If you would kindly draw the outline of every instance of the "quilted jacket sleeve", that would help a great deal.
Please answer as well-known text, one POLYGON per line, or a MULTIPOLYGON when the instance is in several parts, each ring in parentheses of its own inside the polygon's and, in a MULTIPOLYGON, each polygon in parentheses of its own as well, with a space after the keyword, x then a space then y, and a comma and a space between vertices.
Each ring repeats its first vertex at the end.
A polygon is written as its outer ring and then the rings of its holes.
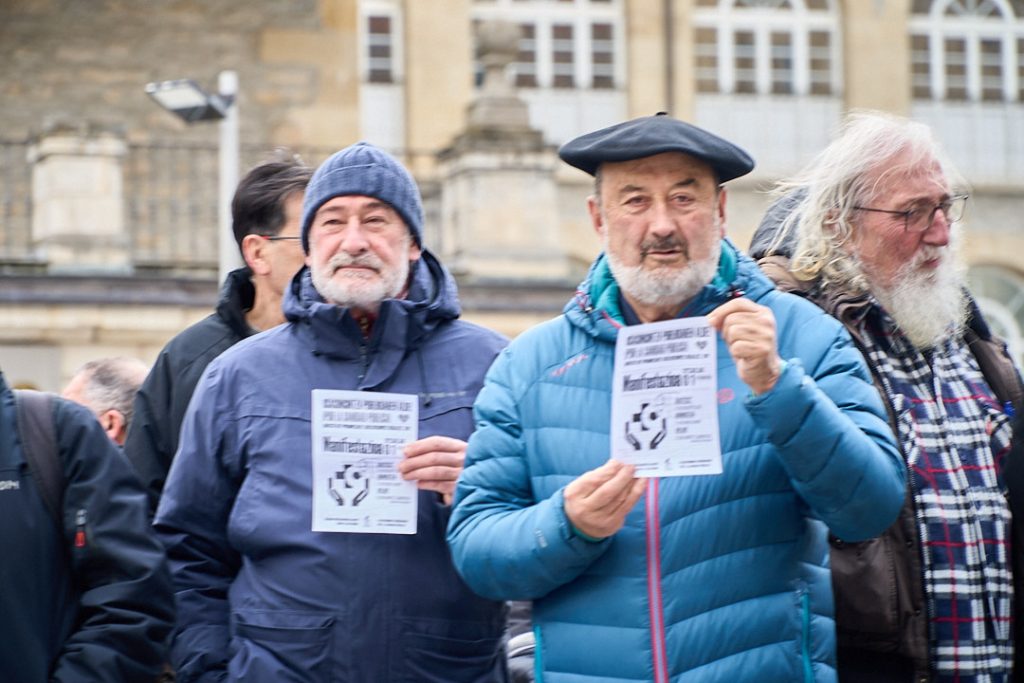
POLYGON ((904 501, 906 468, 889 427, 879 393, 872 383, 862 357, 847 334, 835 321, 815 309, 815 316, 803 316, 803 324, 780 334, 780 347, 794 353, 773 390, 747 400, 747 408, 754 421, 768 435, 799 494, 815 514, 825 522, 834 535, 852 542, 877 536, 895 520, 904 501))
POLYGON ((171 468, 155 521, 157 532, 167 549, 174 585, 178 615, 178 625, 172 642, 171 659, 180 682, 222 680, 226 675, 229 629, 228 590, 239 569, 240 558, 227 539, 228 521, 239 483, 237 468, 225 462, 226 454, 232 454, 231 429, 234 425, 229 397, 225 396, 217 367, 213 364, 198 386, 183 422, 179 450, 171 468))
POLYGON ((456 567, 471 588, 480 595, 494 599, 535 599, 576 578, 607 549, 611 541, 592 542, 575 535, 564 511, 562 488, 545 500, 535 500, 531 490, 529 469, 513 383, 523 379, 514 372, 511 350, 506 350, 491 368, 475 406, 477 428, 469 442, 465 468, 460 478, 448 530, 448 538, 456 567))

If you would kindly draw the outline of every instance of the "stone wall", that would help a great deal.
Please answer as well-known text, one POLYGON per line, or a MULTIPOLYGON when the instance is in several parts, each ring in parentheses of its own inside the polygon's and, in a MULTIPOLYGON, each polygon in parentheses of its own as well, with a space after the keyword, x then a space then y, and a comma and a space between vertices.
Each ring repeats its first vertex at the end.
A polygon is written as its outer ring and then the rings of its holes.
MULTIPOLYGON (((51 121, 83 122, 124 132, 129 142, 157 140, 173 136, 182 140, 216 141, 216 125, 187 126, 155 105, 142 90, 148 81, 192 77, 208 90, 216 90, 216 74, 224 68, 238 71, 241 83, 241 139, 248 143, 273 142, 294 143, 294 109, 311 106, 328 94, 321 92, 324 79, 334 78, 334 70, 325 77, 322 62, 290 59, 285 49, 266 56, 268 33, 289 30, 300 33, 288 41, 331 56, 335 70, 342 38, 354 45, 354 21, 347 22, 347 37, 325 25, 324 6, 337 5, 355 17, 355 0, 148 0, 142 3, 125 0, 5 0, 0 5, 0 137, 22 139, 36 134, 51 121)), ((316 140, 319 145, 345 142, 353 133, 339 128, 332 139, 316 140)), ((356 80, 355 49, 351 48, 350 70, 356 80)), ((357 111, 351 103, 340 109, 357 111)))

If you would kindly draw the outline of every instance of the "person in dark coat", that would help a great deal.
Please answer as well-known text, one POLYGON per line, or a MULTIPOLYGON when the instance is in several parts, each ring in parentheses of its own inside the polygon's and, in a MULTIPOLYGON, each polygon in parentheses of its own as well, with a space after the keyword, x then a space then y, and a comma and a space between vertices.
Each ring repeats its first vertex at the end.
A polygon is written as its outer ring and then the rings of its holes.
POLYGON ((196 385, 210 361, 241 340, 285 321, 280 302, 288 282, 302 266, 303 254, 299 244, 299 225, 303 195, 312 171, 295 157, 281 156, 253 168, 240 182, 232 202, 233 233, 247 266, 230 272, 226 278, 214 313, 175 336, 162 350, 136 397, 133 421, 129 427, 124 449, 147 489, 151 515, 155 510, 173 457, 177 449, 181 422, 196 385))
POLYGON ((20 434, 14 394, 0 374, 0 548, 0 682, 109 683, 155 681, 167 656, 167 640, 174 622, 172 589, 164 552, 147 519, 145 493, 131 469, 87 407, 53 396, 52 409, 56 452, 36 449, 38 459, 57 458, 59 475, 49 482, 60 495, 53 498, 54 510, 48 509, 39 467, 31 470, 25 449, 29 434, 20 434))
MULTIPOLYGON (((255 683, 284 681, 502 683, 508 678, 504 650, 505 606, 473 594, 456 572, 444 537, 451 497, 473 426, 472 406, 488 368, 507 341, 501 335, 461 320, 455 280, 422 243, 423 212, 419 192, 411 176, 396 160, 370 144, 360 143, 337 152, 316 171, 306 191, 301 234, 309 266, 295 277, 284 298, 287 323, 237 344, 211 363, 198 386, 183 423, 180 444, 154 524, 168 549, 177 591, 179 619, 171 657, 181 682, 225 680, 255 683), (417 438, 395 445, 398 464, 374 458, 373 442, 333 439, 331 450, 364 453, 353 476, 339 463, 314 481, 314 456, 326 460, 324 439, 315 437, 328 420, 314 417, 314 391, 358 391, 358 397, 333 398, 340 404, 404 402, 418 406, 417 438), (357 513, 358 527, 315 529, 324 516, 371 509, 385 494, 383 487, 416 502, 413 533, 392 533, 357 513), (316 496, 343 492, 320 508, 316 496)), ((338 409, 333 420, 360 420, 368 408, 338 409)))

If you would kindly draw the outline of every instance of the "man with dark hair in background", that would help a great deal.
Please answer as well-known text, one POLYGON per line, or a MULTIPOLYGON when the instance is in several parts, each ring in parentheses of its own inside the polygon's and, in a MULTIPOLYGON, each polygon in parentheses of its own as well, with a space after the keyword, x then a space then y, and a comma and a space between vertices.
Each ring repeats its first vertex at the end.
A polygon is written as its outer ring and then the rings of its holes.
POLYGON ((299 227, 304 192, 313 171, 294 156, 280 154, 273 159, 254 167, 240 182, 232 202, 233 232, 246 265, 230 273, 222 286, 220 300, 214 313, 174 337, 162 350, 136 398, 135 419, 128 432, 124 450, 146 487, 151 513, 154 512, 177 446, 181 422, 195 387, 209 362, 240 340, 284 322, 281 306, 282 294, 290 279, 303 265, 304 254, 300 244, 299 227))
POLYGON ((80 404, 90 409, 103 427, 108 436, 116 445, 123 445, 132 419, 134 399, 148 372, 148 366, 139 359, 130 357, 109 357, 90 361, 78 369, 62 393, 62 397, 80 404))

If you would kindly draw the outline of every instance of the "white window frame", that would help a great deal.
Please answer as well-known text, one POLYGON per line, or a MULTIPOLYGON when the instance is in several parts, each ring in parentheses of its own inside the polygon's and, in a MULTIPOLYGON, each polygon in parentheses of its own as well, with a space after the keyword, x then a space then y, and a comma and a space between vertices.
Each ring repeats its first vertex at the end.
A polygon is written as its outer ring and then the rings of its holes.
POLYGON ((983 93, 981 40, 997 40, 1001 43, 1002 89, 1004 102, 1019 102, 1019 57, 1017 53, 1017 40, 1024 37, 1024 20, 1016 16, 1007 0, 933 0, 927 15, 917 14, 912 16, 909 24, 911 36, 922 35, 928 38, 930 98, 934 101, 945 101, 947 97, 945 40, 958 39, 965 41, 965 61, 967 101, 981 102, 983 93), (957 5, 965 12, 960 18, 950 17, 946 11, 957 5), (999 14, 992 17, 992 10, 999 14))
POLYGON ((625 39, 624 0, 595 3, 590 0, 574 0, 569 3, 555 0, 485 0, 472 3, 472 16, 474 20, 505 20, 520 24, 532 24, 534 28, 536 88, 556 90, 595 90, 608 91, 621 90, 625 83, 625 39), (592 47, 591 26, 595 22, 612 24, 613 68, 613 84, 611 88, 593 88, 592 47), (554 24, 568 24, 573 26, 574 84, 572 88, 554 87, 553 30, 554 24))
POLYGON ((771 33, 787 33, 791 36, 792 72, 792 91, 790 95, 774 94, 778 97, 811 95, 810 59, 810 36, 812 32, 824 32, 830 35, 830 79, 831 93, 825 97, 839 97, 843 91, 842 68, 842 35, 839 29, 839 15, 835 0, 827 0, 828 10, 809 10, 804 0, 789 0, 790 8, 778 8, 778 2, 749 0, 750 5, 743 5, 744 0, 719 0, 717 7, 695 7, 693 21, 695 29, 706 28, 715 30, 717 39, 717 66, 718 94, 735 94, 736 82, 735 62, 736 50, 734 36, 737 31, 745 31, 754 33, 755 94, 772 95, 772 76, 771 33))

